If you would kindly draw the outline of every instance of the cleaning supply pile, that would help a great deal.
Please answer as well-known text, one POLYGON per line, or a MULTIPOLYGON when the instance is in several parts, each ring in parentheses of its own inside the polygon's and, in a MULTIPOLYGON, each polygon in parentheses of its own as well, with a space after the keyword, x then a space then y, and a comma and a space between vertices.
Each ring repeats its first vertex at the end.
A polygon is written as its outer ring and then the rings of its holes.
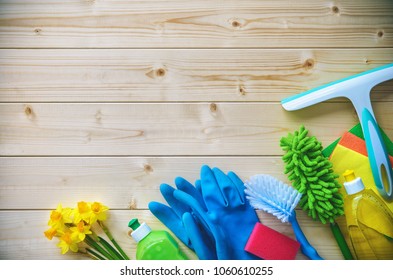
MULTIPOLYGON (((393 204, 392 183, 393 144, 376 122, 369 96, 371 88, 377 84, 393 78, 393 63, 386 66, 371 70, 283 100, 282 104, 285 110, 297 110, 336 97, 347 97, 353 104, 360 119, 360 123, 324 149, 321 142, 302 125, 299 130, 282 137, 278 142, 283 152, 282 158, 285 168, 283 172, 287 177, 289 184, 262 172, 253 176, 244 182, 237 174, 231 171, 226 173, 217 167, 201 166, 200 177, 193 184, 181 177, 175 177, 174 187, 165 183, 161 184, 160 191, 166 203, 151 201, 148 206, 152 214, 166 226, 173 234, 202 260, 255 260, 294 259, 301 252, 311 260, 322 260, 315 247, 311 245, 303 232, 296 218, 297 206, 305 211, 312 222, 318 221, 329 225, 344 259, 393 259, 393 204), (266 226, 257 215, 257 211, 264 211, 273 215, 284 223, 291 223, 296 240, 266 226)), ((138 243, 137 259, 187 259, 169 232, 156 232, 144 224, 140 225, 137 220, 131 220, 130 225, 133 230, 132 235, 138 243)))
MULTIPOLYGON (((346 187, 346 193, 339 182, 341 176, 335 173, 333 165, 322 146, 315 136, 309 136, 309 131, 302 125, 299 130, 281 138, 280 145, 285 153, 282 158, 285 165, 283 173, 287 175, 292 187, 268 174, 257 174, 243 182, 237 174, 231 171, 227 173, 216 167, 202 166, 199 179, 193 184, 181 177, 175 177, 174 186, 165 183, 161 184, 160 191, 166 203, 151 201, 148 206, 151 212, 182 242, 202 260, 222 260, 295 259, 299 250, 311 260, 323 260, 304 234, 296 218, 296 207, 299 206, 314 220, 329 224, 345 259, 393 259, 393 215, 388 203, 370 187, 367 193, 362 193, 362 200, 350 198, 354 193, 353 188, 346 187), (258 209, 272 214, 285 223, 289 222, 292 226, 296 240, 266 226, 259 219, 257 213, 258 209), (336 220, 345 214, 346 224, 339 226, 336 220), (344 235, 350 240, 349 246, 344 235)), ((158 235, 146 225, 141 225, 133 220, 129 223, 135 232, 132 233, 138 243, 137 259, 187 259, 170 233, 166 232, 158 235)), ((347 175, 345 180, 353 181, 354 177, 347 175)), ((363 188, 354 188, 361 192, 365 188, 362 183, 363 188)), ((329 153, 335 155, 335 147, 329 153)), ((336 147, 341 147, 337 140, 336 147)))

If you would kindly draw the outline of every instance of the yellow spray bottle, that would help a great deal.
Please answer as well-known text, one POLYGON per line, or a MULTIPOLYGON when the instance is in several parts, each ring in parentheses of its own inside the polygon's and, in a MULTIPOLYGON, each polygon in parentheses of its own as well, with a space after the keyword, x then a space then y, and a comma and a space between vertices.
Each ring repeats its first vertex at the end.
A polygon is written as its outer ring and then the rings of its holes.
POLYGON ((132 230, 131 235, 138 244, 137 245, 136 260, 186 260, 187 258, 180 250, 178 244, 174 238, 166 231, 162 230, 153 230, 145 223, 140 224, 138 219, 132 219, 128 225, 132 230))
POLYGON ((355 176, 354 171, 348 170, 343 173, 345 180, 344 184, 347 194, 344 200, 344 209, 347 225, 348 232, 353 248, 356 259, 393 259, 393 214, 381 199, 377 196, 373 190, 365 188, 361 178, 355 176))

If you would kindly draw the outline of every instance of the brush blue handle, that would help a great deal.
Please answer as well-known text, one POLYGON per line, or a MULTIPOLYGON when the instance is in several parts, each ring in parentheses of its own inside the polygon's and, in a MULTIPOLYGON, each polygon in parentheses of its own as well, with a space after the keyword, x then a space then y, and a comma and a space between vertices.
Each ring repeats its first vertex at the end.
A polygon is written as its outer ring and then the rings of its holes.
POLYGON ((301 245, 301 249, 302 253, 308 257, 313 260, 324 260, 318 254, 315 248, 311 246, 301 229, 297 221, 296 217, 296 213, 297 212, 293 211, 289 218, 289 222, 290 222, 293 228, 295 236, 297 240, 301 245))

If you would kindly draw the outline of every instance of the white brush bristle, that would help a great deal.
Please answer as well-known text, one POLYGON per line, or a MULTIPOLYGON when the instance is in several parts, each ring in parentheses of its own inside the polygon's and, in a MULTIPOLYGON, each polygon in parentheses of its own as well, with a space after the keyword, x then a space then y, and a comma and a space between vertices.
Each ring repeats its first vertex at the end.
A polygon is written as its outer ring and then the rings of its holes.
POLYGON ((274 215, 283 222, 288 222, 289 217, 298 203, 302 194, 292 187, 269 175, 261 174, 252 176, 249 180, 245 182, 245 194, 250 203, 253 208, 267 212, 274 215))

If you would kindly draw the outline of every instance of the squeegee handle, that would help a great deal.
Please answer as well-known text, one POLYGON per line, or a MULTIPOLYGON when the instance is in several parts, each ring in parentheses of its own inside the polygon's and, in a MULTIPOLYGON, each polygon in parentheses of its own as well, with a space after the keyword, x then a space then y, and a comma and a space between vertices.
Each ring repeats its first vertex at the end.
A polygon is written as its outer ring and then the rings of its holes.
POLYGON ((371 168, 376 187, 381 196, 386 199, 389 200, 393 199, 393 173, 387 150, 383 141, 380 130, 374 117, 367 108, 364 108, 361 114, 361 123, 365 139, 366 146, 371 168))

